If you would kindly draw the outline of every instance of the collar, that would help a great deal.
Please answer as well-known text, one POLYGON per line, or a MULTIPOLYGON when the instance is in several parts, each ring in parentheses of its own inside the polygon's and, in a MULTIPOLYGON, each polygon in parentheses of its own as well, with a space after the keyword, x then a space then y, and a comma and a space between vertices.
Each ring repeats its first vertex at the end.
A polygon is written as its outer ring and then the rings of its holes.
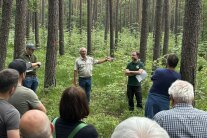
MULTIPOLYGON (((81 55, 80 58, 82 61, 84 59, 81 55)), ((88 58, 88 56, 86 56, 86 61, 88 58)))
POLYGON ((177 108, 184 107, 192 108, 194 107, 190 104, 186 103, 179 103, 175 105, 174 104, 173 108, 177 108))

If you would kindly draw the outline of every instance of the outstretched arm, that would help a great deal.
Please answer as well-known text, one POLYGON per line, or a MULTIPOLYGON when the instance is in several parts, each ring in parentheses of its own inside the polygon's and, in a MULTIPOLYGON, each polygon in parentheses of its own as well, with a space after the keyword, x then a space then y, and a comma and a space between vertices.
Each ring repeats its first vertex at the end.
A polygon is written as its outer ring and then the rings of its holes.
POLYGON ((97 64, 100 64, 108 61, 112 61, 114 59, 111 57, 105 57, 107 58, 98 60, 97 64))

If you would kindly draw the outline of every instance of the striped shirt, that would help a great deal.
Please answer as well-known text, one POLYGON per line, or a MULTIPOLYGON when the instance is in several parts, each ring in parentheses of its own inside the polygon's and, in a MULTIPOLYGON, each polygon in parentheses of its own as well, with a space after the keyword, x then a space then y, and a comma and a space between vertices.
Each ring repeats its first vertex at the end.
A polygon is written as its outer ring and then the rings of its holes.
POLYGON ((154 120, 162 127, 167 131, 171 138, 207 138, 207 112, 193 108, 193 106, 188 104, 181 103, 174 105, 173 109, 165 111, 162 111, 158 113, 154 116, 154 120))

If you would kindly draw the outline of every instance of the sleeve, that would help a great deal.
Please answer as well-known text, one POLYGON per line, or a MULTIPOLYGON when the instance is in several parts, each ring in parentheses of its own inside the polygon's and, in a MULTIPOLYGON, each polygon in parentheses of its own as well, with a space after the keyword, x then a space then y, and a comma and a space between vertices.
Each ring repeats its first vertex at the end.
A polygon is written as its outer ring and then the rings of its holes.
POLYGON ((126 68, 127 69, 129 69, 129 62, 126 68))
POLYGON ((155 80, 159 79, 159 71, 157 70, 156 69, 151 78, 152 81, 155 80))
POLYGON ((140 68, 142 69, 146 69, 144 67, 144 63, 142 61, 140 64, 140 68))
POLYGON ((74 70, 78 70, 78 64, 77 60, 78 62, 77 58, 74 65, 74 70))
POLYGON ((95 128, 94 126, 90 125, 87 126, 83 128, 76 134, 75 138, 85 138, 83 137, 88 138, 98 138, 98 133, 95 128))
POLYGON ((13 110, 9 110, 7 114, 6 126, 6 130, 12 130, 19 129, 20 116, 19 112, 15 109, 11 109, 13 110))
POLYGON ((41 103, 38 98, 36 94, 35 93, 31 91, 32 92, 28 92, 27 99, 28 105, 29 103, 30 108, 35 109, 37 108, 38 104, 40 104, 41 103))
POLYGON ((93 58, 91 58, 93 64, 97 64, 98 62, 99 61, 93 58))

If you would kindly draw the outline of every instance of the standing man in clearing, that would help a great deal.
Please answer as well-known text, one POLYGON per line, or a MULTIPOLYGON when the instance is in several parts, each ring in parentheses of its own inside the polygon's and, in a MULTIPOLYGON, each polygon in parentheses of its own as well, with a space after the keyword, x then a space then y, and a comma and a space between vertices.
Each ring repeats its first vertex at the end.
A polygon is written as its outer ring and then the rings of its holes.
POLYGON ((103 63, 107 61, 112 61, 113 59, 109 57, 108 57, 104 59, 99 60, 95 60, 94 58, 87 56, 87 49, 83 47, 81 47, 79 53, 80 51, 80 57, 76 59, 74 67, 74 78, 73 82, 76 87, 77 85, 77 77, 79 77, 78 82, 79 80, 79 84, 85 91, 87 96, 88 104, 90 101, 90 97, 91 85, 91 81, 93 65, 95 64, 99 64, 103 63))
POLYGON ((135 110, 134 109, 134 103, 133 99, 135 94, 137 102, 137 107, 142 109, 142 101, 141 86, 141 82, 138 81, 136 77, 136 75, 140 75, 142 73, 144 66, 144 64, 140 61, 139 57, 139 53, 137 52, 132 52, 131 56, 132 60, 127 66, 125 71, 125 75, 128 76, 127 93, 129 109, 131 111, 135 110))
POLYGON ((35 52, 33 51, 37 49, 36 48, 34 44, 27 44, 26 47, 26 51, 19 57, 22 59, 27 63, 31 63, 32 65, 31 69, 27 71, 25 80, 23 82, 23 86, 24 86, 31 89, 35 92, 36 92, 38 85, 38 79, 36 75, 36 69, 40 67, 41 66, 41 62, 37 62, 37 58, 36 57, 33 53, 35 52))

